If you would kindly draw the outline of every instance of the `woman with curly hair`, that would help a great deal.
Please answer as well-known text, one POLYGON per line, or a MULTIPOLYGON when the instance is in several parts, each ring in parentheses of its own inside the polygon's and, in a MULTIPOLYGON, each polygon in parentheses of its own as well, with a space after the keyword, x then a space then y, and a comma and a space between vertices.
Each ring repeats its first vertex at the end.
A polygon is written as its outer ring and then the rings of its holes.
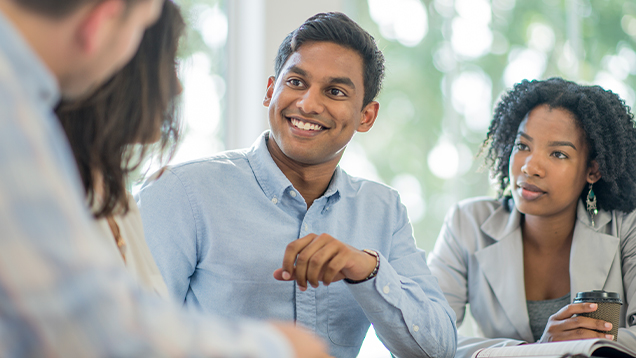
POLYGON ((596 310, 598 305, 587 303, 571 304, 576 292, 596 290, 618 292, 623 302, 617 340, 636 351, 636 317, 636 212, 636 131, 631 111, 618 96, 597 86, 584 86, 558 78, 544 81, 523 81, 502 97, 497 107, 486 139, 482 148, 497 184, 498 199, 476 198, 461 202, 450 210, 429 260, 429 266, 438 279, 448 301, 456 313, 458 326, 462 323, 467 304, 476 322, 479 337, 459 337, 457 357, 470 357, 478 348, 594 338, 613 339, 610 323, 576 315, 596 310))
POLYGON ((128 64, 108 81, 87 98, 72 102, 62 102, 56 109, 56 113, 69 140, 83 183, 88 204, 112 253, 121 256, 122 262, 143 287, 154 291, 164 297, 168 297, 167 287, 145 241, 141 219, 137 205, 125 186, 126 176, 136 170, 147 155, 155 148, 155 154, 172 153, 179 135, 179 122, 175 113, 175 98, 181 91, 175 65, 178 43, 186 27, 178 7, 171 1, 165 1, 159 20, 145 32, 138 51, 128 64))

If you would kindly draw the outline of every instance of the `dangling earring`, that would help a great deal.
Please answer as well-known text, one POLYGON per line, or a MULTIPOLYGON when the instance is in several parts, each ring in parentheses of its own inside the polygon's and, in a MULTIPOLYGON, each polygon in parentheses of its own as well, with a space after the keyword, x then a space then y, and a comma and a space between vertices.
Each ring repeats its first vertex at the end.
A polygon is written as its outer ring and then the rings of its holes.
POLYGON ((587 210, 590 216, 592 225, 594 228, 595 223, 594 222, 594 216, 598 214, 597 205, 597 200, 595 194, 593 190, 593 184, 589 183, 589 191, 586 200, 587 210))
POLYGON ((506 187, 504 189, 502 193, 503 198, 504 197, 508 197, 512 196, 511 190, 511 186, 509 182, 506 187))

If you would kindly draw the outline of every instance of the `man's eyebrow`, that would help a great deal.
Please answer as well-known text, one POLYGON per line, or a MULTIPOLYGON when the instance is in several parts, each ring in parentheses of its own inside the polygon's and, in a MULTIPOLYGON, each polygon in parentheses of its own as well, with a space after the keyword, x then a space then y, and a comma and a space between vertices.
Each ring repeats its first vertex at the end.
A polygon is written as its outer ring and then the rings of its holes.
POLYGON ((301 68, 297 66, 293 65, 295 66, 290 67, 288 71, 288 72, 292 72, 301 76, 306 77, 308 76, 307 72, 301 68))
MULTIPOLYGON (((327 82, 330 84, 339 84, 347 86, 355 90, 356 88, 352 80, 348 77, 330 77, 327 82)), ((303 77, 309 77, 309 76, 308 72, 301 68, 295 65, 294 66, 289 67, 288 72, 294 73, 303 77)))
POLYGON ((577 150, 577 149, 574 144, 568 141, 553 141, 548 143, 549 146, 567 146, 571 147, 575 150, 577 150))
POLYGON ((339 84, 347 86, 355 90, 356 88, 352 80, 348 77, 332 77, 331 79, 330 77, 328 83, 333 84, 339 84))

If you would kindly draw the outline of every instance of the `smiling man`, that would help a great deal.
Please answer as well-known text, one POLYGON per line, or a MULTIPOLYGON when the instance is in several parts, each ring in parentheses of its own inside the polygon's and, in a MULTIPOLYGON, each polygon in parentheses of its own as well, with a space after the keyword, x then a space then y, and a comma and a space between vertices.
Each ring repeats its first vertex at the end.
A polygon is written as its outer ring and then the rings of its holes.
POLYGON ((176 300, 190 306, 229 317, 237 315, 292 320, 324 337, 335 357, 356 357, 371 322, 382 341, 395 355, 405 357, 453 357, 456 346, 455 317, 427 266, 424 252, 416 248, 406 210, 395 191, 381 184, 350 176, 337 165, 355 132, 365 132, 371 129, 378 114, 379 104, 374 100, 379 91, 384 71, 384 59, 371 36, 342 13, 316 14, 286 37, 279 49, 274 76, 268 79, 264 103, 269 109, 269 128, 250 149, 225 152, 213 157, 168 168, 159 180, 145 185, 138 196, 146 237, 168 286, 176 300))

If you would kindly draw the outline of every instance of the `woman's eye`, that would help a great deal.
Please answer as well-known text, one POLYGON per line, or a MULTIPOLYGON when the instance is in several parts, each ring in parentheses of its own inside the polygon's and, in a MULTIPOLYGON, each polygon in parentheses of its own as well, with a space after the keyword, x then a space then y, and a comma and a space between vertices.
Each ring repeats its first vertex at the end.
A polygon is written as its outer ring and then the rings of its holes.
POLYGON ((556 158, 561 159, 566 159, 568 158, 567 155, 562 152, 554 152, 553 154, 556 158))
POLYGON ((514 144, 514 147, 518 150, 527 150, 528 148, 528 146, 520 142, 518 142, 514 144))

